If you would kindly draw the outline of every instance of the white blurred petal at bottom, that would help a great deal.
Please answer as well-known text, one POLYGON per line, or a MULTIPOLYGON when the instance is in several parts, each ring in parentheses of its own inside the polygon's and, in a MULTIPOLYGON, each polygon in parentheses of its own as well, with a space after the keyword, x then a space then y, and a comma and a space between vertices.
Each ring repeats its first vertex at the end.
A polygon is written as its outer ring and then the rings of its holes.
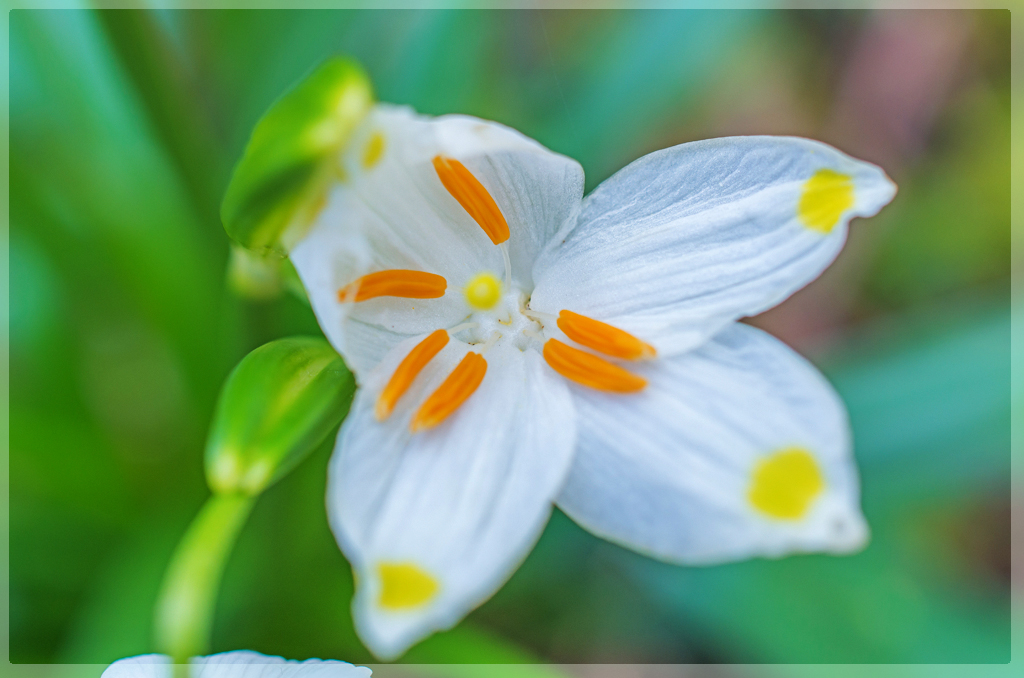
MULTIPOLYGON (((281 657, 264 655, 253 651, 232 651, 191 659, 191 678, 369 678, 371 671, 368 667, 355 666, 346 662, 335 660, 310 659, 303 661, 285 659, 281 657)), ((117 660, 107 668, 100 678, 172 678, 171 659, 167 655, 150 654, 117 660)))

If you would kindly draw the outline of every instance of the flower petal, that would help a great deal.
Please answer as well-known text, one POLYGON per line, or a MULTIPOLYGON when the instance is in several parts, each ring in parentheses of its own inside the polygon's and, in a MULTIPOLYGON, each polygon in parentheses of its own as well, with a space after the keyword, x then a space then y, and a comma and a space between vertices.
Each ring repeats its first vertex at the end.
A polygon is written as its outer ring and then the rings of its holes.
POLYGON ((836 256, 844 243, 847 224, 852 217, 873 215, 894 197, 895 187, 878 167, 853 159, 824 144, 803 139, 779 137, 736 137, 688 143, 653 153, 632 163, 601 185, 585 199, 577 227, 539 260, 534 272, 536 283, 530 306, 535 310, 555 314, 566 309, 610 324, 654 345, 661 356, 683 352, 705 341, 732 320, 767 310, 818 276, 836 256))
POLYGON ((412 435, 409 424, 415 412, 472 347, 452 339, 419 374, 386 420, 378 423, 374 414, 376 399, 400 361, 423 338, 421 334, 399 345, 369 374, 340 433, 329 473, 328 509, 334 534, 353 567, 358 584, 352 610, 361 639, 381 659, 394 658, 428 633, 450 627, 496 591, 528 553, 544 526, 571 462, 576 433, 572 399, 564 382, 546 368, 538 354, 498 343, 486 353, 487 372, 480 386, 451 417, 436 427, 412 435))
MULTIPOLYGON (((192 659, 192 677, 197 678, 370 678, 370 669, 335 660, 308 659, 304 661, 288 660, 275 656, 269 656, 251 651, 233 651, 192 659)), ((171 678, 170 658, 165 655, 151 654, 117 660, 105 670, 100 678, 171 678)))
POLYGON ((830 386, 812 366, 775 338, 747 325, 735 324, 694 352, 643 365, 638 371, 650 381, 645 391, 626 397, 583 389, 573 389, 579 420, 579 448, 558 504, 570 517, 595 534, 665 560, 683 563, 711 563, 757 556, 777 557, 792 551, 846 552, 863 546, 868 531, 859 509, 859 490, 844 407, 830 386))
POLYGON ((466 116, 423 117, 403 107, 377 105, 356 133, 340 161, 340 179, 308 235, 290 253, 325 333, 346 359, 357 366, 369 361, 361 359, 360 346, 347 342, 347 319, 387 331, 379 338, 390 349, 399 338, 454 325, 469 313, 461 288, 482 270, 504 275, 503 253, 440 179, 433 159, 439 156, 455 159, 491 197, 506 220, 511 235, 507 243, 515 282, 525 288, 532 286, 532 268, 539 251, 578 214, 583 184, 582 168, 575 161, 552 152, 508 127, 466 116), (437 299, 410 299, 383 297, 358 303, 342 303, 337 292, 365 274, 386 270, 415 270, 442 276, 447 280, 447 294, 437 299))

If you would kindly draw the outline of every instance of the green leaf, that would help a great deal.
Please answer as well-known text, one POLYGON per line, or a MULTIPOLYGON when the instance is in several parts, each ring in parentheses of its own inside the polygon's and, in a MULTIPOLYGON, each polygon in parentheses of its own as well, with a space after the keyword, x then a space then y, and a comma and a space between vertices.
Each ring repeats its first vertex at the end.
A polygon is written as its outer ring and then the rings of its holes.
POLYGON ((209 484, 217 492, 242 492, 257 494, 283 475, 315 448, 346 414, 355 389, 354 379, 338 355, 324 339, 309 337, 294 337, 271 342, 253 351, 242 360, 229 377, 220 396, 206 451, 206 471, 209 484))
POLYGON ((208 409, 229 363, 209 331, 224 321, 221 299, 224 239, 218 228, 200 221, 187 198, 185 186, 154 134, 91 12, 62 13, 12 11, 11 113, 11 228, 28 234, 44 250, 66 295, 61 301, 76 312, 68 316, 67 341, 87 343, 88 328, 111 325, 113 318, 128 315, 162 335, 180 363, 187 392, 198 412, 208 409))
POLYGON ((474 678, 486 676, 490 678, 567 678, 558 667, 540 664, 536 657, 513 643, 487 630, 468 623, 464 623, 451 630, 433 635, 403 655, 402 663, 419 664, 421 673, 426 677, 449 678, 474 678))
POLYGON ((369 109, 373 97, 370 83, 362 68, 352 60, 334 57, 323 64, 271 106, 255 127, 243 156, 235 168, 221 207, 221 217, 227 233, 240 244, 260 252, 272 251, 284 255, 302 234, 311 212, 323 197, 327 183, 339 170, 333 160, 335 154, 345 143, 369 109))

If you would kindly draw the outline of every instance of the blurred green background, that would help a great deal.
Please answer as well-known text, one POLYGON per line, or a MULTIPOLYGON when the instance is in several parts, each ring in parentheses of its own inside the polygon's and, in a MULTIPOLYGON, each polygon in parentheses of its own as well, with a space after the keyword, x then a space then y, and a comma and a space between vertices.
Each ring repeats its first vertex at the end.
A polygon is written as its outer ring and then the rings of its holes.
MULTIPOLYGON (((10 660, 16 663, 100 663, 150 651, 152 607, 169 554, 206 496, 201 454, 215 399, 226 374, 246 352, 276 337, 320 333, 310 308, 288 293, 257 300, 228 284, 229 246, 217 210, 231 170, 259 116, 284 90, 330 54, 352 54, 366 66, 381 98, 433 114, 463 112, 506 123, 584 164, 588 189, 643 153, 685 141, 736 134, 793 134, 819 139, 884 167, 901 188, 895 202, 874 220, 855 222, 845 253, 820 280, 752 322, 768 329, 820 364, 849 405, 873 540, 854 557, 803 556, 706 568, 669 567, 600 541, 557 512, 534 552, 506 586, 453 631, 434 636, 407 653, 411 662, 768 662, 977 663, 1009 661, 1009 524, 1010 31, 1008 11, 802 11, 796 12, 580 11, 15 11, 10 14, 10 660)), ((294 658, 327 657, 370 663, 350 621, 351 574, 326 525, 323 480, 333 438, 260 499, 228 566, 215 618, 214 651, 246 648, 294 658)))

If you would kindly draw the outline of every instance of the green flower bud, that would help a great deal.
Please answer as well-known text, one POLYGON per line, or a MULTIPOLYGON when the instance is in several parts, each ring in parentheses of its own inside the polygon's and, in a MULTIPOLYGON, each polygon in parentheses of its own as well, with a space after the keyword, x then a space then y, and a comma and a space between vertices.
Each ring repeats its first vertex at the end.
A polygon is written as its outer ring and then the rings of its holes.
POLYGON ((206 475, 210 487, 217 493, 238 492, 256 495, 285 474, 300 461, 332 431, 347 413, 355 388, 354 380, 341 358, 324 339, 310 337, 292 337, 271 342, 254 350, 243 359, 229 376, 221 392, 206 449, 206 475))
POLYGON ((338 176, 337 154, 369 110, 373 100, 372 88, 365 73, 357 63, 349 59, 333 58, 324 63, 272 105, 256 125, 243 155, 235 168, 221 206, 221 217, 228 235, 247 248, 263 253, 272 252, 284 256, 302 235, 323 202, 329 182, 338 176))

